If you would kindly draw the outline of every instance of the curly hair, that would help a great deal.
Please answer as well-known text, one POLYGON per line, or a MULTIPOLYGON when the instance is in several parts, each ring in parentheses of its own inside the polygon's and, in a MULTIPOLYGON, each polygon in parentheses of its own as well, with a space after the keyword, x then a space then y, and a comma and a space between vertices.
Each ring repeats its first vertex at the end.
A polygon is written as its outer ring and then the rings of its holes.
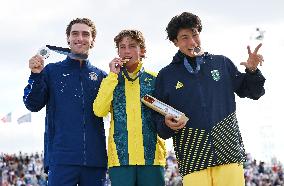
POLYGON ((91 27, 91 33, 94 40, 96 37, 97 32, 96 29, 94 22, 87 18, 77 18, 73 20, 67 25, 66 32, 67 37, 69 37, 71 33, 71 29, 73 25, 78 23, 85 24, 90 27, 91 27))
POLYGON ((193 14, 189 12, 183 12, 182 14, 174 16, 168 24, 166 30, 168 36, 167 37, 170 41, 174 42, 175 39, 177 39, 177 36, 180 29, 185 29, 189 28, 190 29, 195 28, 199 31, 197 32, 201 32, 202 28, 202 26, 200 18, 196 15, 193 14))
MULTIPOLYGON (((142 33, 143 32, 141 32, 137 30, 122 30, 116 37, 115 35, 114 41, 117 49, 119 49, 119 44, 122 40, 125 37, 129 37, 133 39, 138 43, 140 48, 145 50, 146 51, 145 39, 142 33)), ((142 56, 143 59, 146 56, 142 56)))

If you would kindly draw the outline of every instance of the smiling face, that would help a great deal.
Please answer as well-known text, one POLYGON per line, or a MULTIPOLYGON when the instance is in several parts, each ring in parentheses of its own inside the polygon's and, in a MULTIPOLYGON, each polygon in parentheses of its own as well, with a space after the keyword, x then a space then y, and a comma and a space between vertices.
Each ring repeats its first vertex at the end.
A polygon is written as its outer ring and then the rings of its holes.
POLYGON ((139 61, 145 54, 145 49, 142 49, 137 41, 128 36, 124 37, 122 39, 118 44, 118 54, 120 58, 125 59, 129 59, 129 60, 126 64, 126 68, 130 71, 135 70, 137 66, 139 61))
POLYGON ((72 53, 77 54, 87 54, 89 53, 89 49, 93 46, 94 40, 93 36, 92 38, 91 27, 85 24, 81 23, 77 23, 73 25, 72 25, 71 29, 70 34, 67 38, 67 41, 70 47, 72 53))
POLYGON ((188 28, 184 29, 180 29, 178 32, 177 37, 174 41, 175 46, 179 48, 180 51, 188 56, 193 57, 197 56, 196 55, 195 51, 194 53, 194 48, 197 47, 201 47, 201 43, 198 30, 196 28, 190 29, 191 28, 188 28))

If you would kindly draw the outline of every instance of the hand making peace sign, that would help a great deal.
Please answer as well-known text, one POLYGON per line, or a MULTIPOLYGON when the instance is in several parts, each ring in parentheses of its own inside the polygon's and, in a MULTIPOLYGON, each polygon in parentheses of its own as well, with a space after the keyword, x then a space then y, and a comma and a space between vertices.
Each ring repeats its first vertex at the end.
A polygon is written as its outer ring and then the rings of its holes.
POLYGON ((261 67, 264 60, 262 55, 257 53, 259 49, 262 45, 262 43, 260 43, 255 49, 253 53, 251 51, 250 46, 247 46, 249 56, 247 62, 241 62, 240 64, 245 66, 248 70, 254 72, 257 68, 257 67, 259 63, 261 67))

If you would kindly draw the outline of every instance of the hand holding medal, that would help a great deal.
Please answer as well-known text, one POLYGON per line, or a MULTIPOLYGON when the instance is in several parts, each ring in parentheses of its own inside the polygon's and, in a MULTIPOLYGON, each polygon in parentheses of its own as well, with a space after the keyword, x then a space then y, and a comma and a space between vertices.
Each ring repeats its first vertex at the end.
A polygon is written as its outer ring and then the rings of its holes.
POLYGON ((128 58, 123 59, 119 58, 114 58, 109 64, 110 71, 114 73, 119 74, 119 73, 121 70, 122 67, 123 69, 128 61, 129 63, 130 59, 128 58))
POLYGON ((36 55, 32 57, 29 61, 29 67, 33 73, 40 73, 44 67, 44 60, 48 58, 50 54, 50 50, 46 47, 44 47, 40 49, 39 50, 36 55))

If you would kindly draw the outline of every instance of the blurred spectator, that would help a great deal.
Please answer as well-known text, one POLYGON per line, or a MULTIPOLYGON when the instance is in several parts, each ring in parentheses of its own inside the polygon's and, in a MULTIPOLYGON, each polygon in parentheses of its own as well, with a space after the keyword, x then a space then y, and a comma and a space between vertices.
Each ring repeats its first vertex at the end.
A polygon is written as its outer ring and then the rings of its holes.
POLYGON ((43 157, 38 155, 38 153, 36 153, 35 157, 33 154, 29 155, 25 154, 24 156, 21 152, 17 155, 15 154, 11 155, 2 153, 0 156, 0 186, 47 186, 47 176, 43 171, 43 157))
MULTIPOLYGON (((21 151, 18 155, 0 154, 0 186, 47 186, 47 175, 43 171, 43 158, 42 154, 35 153, 35 155, 31 154, 32 155, 22 154, 21 151)), ((259 163, 249 154, 247 154, 247 160, 244 164, 244 174, 246 186, 284 186, 283 164, 278 161, 274 158, 269 162, 260 161, 259 163)), ((166 186, 182 186, 182 178, 179 173, 178 168, 177 160, 174 152, 170 151, 167 155, 167 161, 165 173, 165 180, 166 186)), ((106 179, 105 186, 110 186, 111 184, 107 174, 106 179)))
POLYGON ((266 162, 260 161, 258 165, 256 162, 258 161, 252 159, 250 155, 248 153, 247 160, 244 165, 245 173, 245 180, 246 186, 284 186, 283 175, 283 167, 281 163, 276 161, 273 159, 271 160, 272 164, 269 163, 271 162, 266 162))
POLYGON ((177 161, 176 157, 174 153, 175 152, 169 151, 166 159, 165 182, 166 186, 182 186, 182 178, 179 173, 177 161))

